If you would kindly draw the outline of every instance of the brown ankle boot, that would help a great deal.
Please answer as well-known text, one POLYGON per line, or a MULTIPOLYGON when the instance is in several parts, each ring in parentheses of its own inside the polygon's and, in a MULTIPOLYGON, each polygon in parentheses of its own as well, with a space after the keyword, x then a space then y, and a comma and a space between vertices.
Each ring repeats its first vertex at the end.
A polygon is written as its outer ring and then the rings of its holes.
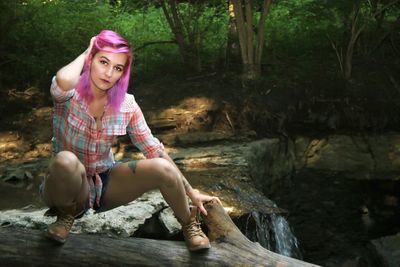
POLYGON ((193 207, 191 210, 191 214, 189 222, 185 225, 182 226, 182 229, 185 240, 187 246, 190 251, 196 251, 210 248, 210 244, 209 240, 202 230, 200 226, 199 217, 199 211, 197 207, 193 207))
POLYGON ((57 220, 51 224, 47 227, 46 236, 49 238, 61 243, 65 243, 77 215, 82 213, 81 209, 81 205, 74 204, 74 205, 67 207, 62 207, 54 208, 56 211, 57 220))
POLYGON ((61 243, 65 243, 66 240, 68 236, 74 222, 74 216, 67 214, 63 213, 59 213, 58 215, 57 213, 57 218, 56 222, 53 223, 48 226, 46 234, 47 237, 61 243))

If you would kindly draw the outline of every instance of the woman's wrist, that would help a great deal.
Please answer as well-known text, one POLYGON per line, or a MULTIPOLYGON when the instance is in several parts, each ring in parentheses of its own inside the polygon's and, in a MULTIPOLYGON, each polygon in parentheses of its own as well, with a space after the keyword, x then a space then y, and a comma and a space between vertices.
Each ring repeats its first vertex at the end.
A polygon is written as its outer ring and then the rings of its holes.
POLYGON ((190 190, 186 191, 186 195, 192 200, 196 197, 195 196, 199 191, 196 189, 190 188, 190 190))

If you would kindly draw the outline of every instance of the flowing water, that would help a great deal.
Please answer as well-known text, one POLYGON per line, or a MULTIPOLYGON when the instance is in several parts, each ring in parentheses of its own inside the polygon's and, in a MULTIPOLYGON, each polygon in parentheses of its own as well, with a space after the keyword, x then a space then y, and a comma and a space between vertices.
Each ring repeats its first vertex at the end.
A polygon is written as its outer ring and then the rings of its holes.
POLYGON ((298 242, 291 229, 287 220, 282 215, 274 214, 265 214, 254 211, 247 215, 247 218, 239 220, 238 223, 240 229, 252 242, 257 242, 263 247, 282 255, 299 259, 303 259, 298 244, 298 242))
POLYGON ((271 217, 272 224, 274 231, 275 240, 276 246, 276 252, 283 255, 295 258, 302 259, 302 256, 300 252, 297 239, 294 235, 291 229, 287 220, 283 216, 272 214, 271 217))
MULTIPOLYGON (((355 180, 338 173, 307 171, 296 175, 292 180, 292 184, 279 189, 271 198, 282 208, 289 212, 287 218, 298 240, 303 256, 303 260, 325 266, 344 266, 342 262, 367 260, 364 255, 370 254, 367 247, 370 241, 385 236, 394 235, 400 231, 400 181, 381 180, 355 180)), ((358 266, 376 266, 376 265, 365 262, 358 266)))

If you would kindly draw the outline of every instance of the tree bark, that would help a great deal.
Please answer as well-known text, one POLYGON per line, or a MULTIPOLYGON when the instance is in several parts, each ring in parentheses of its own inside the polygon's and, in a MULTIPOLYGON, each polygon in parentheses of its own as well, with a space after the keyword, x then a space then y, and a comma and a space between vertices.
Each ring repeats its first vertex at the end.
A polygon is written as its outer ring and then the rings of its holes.
POLYGON ((158 0, 161 6, 167 21, 176 40, 182 60, 185 66, 189 68, 198 72, 201 70, 201 64, 198 44, 197 40, 200 38, 199 33, 198 26, 198 22, 197 18, 200 16, 199 10, 195 3, 190 3, 193 7, 189 10, 195 9, 193 17, 197 19, 194 21, 194 26, 187 25, 187 23, 179 12, 178 7, 178 2, 175 0, 158 0))
POLYGON ((350 33, 351 33, 349 42, 348 43, 345 56, 344 73, 345 81, 349 81, 352 75, 352 65, 354 49, 356 43, 362 31, 364 30, 365 24, 360 26, 359 27, 360 6, 358 6, 354 5, 352 14, 351 16, 352 20, 351 29, 350 33))
POLYGON ((229 68, 233 66, 238 65, 241 63, 241 56, 239 40, 238 32, 237 27, 235 21, 234 7, 233 6, 232 0, 229 0, 227 4, 228 4, 229 21, 228 23, 229 25, 227 42, 226 53, 225 60, 226 58, 226 64, 229 68))
POLYGON ((265 28, 265 24, 266 18, 269 13, 269 11, 272 0, 267 0, 263 2, 263 4, 261 14, 259 21, 258 30, 258 35, 257 33, 258 38, 257 43, 255 55, 255 63, 257 66, 261 66, 261 61, 264 44, 265 28))
POLYGON ((64 245, 58 245, 44 237, 42 231, 11 228, 0 228, 0 266, 100 266, 316 266, 311 264, 274 253, 247 239, 234 224, 221 205, 213 202, 205 205, 209 215, 204 219, 209 230, 208 234, 212 243, 212 249, 198 253, 189 253, 183 241, 173 241, 132 238, 119 239, 101 236, 82 234, 72 234, 64 245))
POLYGON ((241 51, 243 67, 243 76, 247 79, 253 80, 259 78, 261 71, 261 67, 262 49, 264 45, 265 33, 264 35, 266 18, 268 14, 272 0, 263 0, 260 17, 257 27, 257 35, 254 34, 253 29, 253 0, 232 0, 235 18, 241 51))
MULTIPOLYGON (((350 81, 352 74, 353 61, 354 49, 358 39, 359 39, 360 35, 364 30, 367 26, 366 22, 360 22, 361 10, 361 4, 354 4, 352 11, 350 15, 351 21, 351 26, 350 35, 346 50, 343 67, 343 71, 344 77, 346 81, 350 81)), ((391 2, 378 9, 377 5, 372 7, 370 16, 373 18, 383 20, 383 17, 386 10, 392 6, 398 3, 400 0, 395 0, 391 2)))
POLYGON ((176 2, 172 0, 169 0, 168 2, 170 10, 168 10, 164 0, 160 0, 160 3, 165 16, 170 27, 174 35, 179 48, 180 53, 183 61, 186 65, 187 61, 187 50, 185 42, 185 39, 183 31, 183 26, 181 21, 178 15, 177 7, 176 6, 176 2))

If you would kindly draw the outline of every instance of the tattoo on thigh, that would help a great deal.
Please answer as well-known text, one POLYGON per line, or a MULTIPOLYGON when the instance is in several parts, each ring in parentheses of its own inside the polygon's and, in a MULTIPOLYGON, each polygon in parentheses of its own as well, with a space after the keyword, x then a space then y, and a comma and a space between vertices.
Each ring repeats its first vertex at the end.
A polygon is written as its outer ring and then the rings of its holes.
POLYGON ((136 168, 137 164, 137 161, 129 161, 128 163, 128 167, 130 168, 133 173, 135 173, 136 168))

